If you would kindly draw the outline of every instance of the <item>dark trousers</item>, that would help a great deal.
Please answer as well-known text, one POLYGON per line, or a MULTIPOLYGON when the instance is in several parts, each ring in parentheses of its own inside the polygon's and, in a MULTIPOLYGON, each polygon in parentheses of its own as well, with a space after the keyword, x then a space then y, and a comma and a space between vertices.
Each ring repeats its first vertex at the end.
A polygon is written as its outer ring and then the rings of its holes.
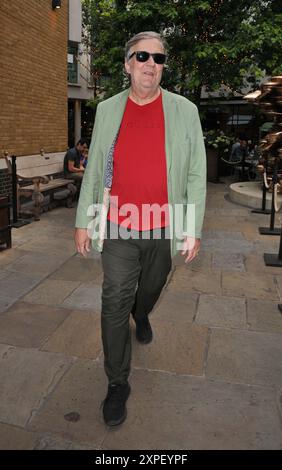
POLYGON ((102 262, 104 274, 102 297, 102 338, 103 342, 105 371, 111 384, 116 383, 124 383, 128 378, 130 370, 131 354, 131 335, 129 323, 130 312, 134 315, 135 319, 142 319, 150 313, 159 297, 171 268, 170 239, 164 239, 164 230, 161 239, 138 239, 130 238, 126 240, 121 238, 115 239, 105 239, 102 255, 102 262))

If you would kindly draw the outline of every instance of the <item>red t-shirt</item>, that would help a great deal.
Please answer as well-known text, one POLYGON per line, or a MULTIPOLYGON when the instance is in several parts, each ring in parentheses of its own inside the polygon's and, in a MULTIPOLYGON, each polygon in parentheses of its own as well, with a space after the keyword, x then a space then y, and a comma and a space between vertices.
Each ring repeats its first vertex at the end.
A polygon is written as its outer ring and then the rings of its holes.
POLYGON ((121 125, 119 136, 115 147, 113 169, 113 180, 111 192, 111 201, 108 219, 125 227, 141 231, 164 227, 169 224, 168 211, 167 175, 165 149, 165 133, 164 116, 162 102, 162 93, 154 101, 145 105, 138 105, 129 98, 127 102, 121 125), (151 205, 155 206, 150 210, 151 205))

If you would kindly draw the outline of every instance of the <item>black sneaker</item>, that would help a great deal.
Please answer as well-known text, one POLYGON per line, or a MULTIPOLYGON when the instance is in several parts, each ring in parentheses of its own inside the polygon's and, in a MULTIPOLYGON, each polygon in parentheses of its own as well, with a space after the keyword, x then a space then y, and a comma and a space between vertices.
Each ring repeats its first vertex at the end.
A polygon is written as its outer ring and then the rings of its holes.
POLYGON ((143 344, 147 344, 151 342, 153 338, 153 334, 151 326, 148 317, 146 317, 142 319, 135 319, 136 325, 136 337, 138 341, 139 342, 143 344))
POLYGON ((106 425, 111 426, 116 426, 120 424, 125 421, 127 414, 126 406, 125 406, 131 390, 127 381, 126 383, 122 384, 110 384, 108 387, 108 391, 107 396, 103 403, 103 414, 106 425))

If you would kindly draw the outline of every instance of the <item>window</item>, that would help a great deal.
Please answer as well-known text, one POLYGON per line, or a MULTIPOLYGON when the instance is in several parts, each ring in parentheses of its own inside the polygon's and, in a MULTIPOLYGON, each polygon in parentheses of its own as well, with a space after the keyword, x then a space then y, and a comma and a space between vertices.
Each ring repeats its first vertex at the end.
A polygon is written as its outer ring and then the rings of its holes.
POLYGON ((70 42, 69 41, 68 52, 68 82, 71 83, 77 84, 78 82, 78 59, 77 61, 78 53, 78 43, 70 42))

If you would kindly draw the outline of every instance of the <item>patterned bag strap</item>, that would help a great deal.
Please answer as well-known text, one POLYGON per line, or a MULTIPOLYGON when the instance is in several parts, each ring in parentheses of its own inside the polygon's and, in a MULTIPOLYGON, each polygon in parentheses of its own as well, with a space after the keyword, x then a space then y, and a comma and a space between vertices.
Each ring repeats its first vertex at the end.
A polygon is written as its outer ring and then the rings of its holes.
POLYGON ((113 141, 108 154, 107 157, 106 165, 105 169, 104 184, 105 188, 107 188, 111 189, 112 185, 113 175, 113 158, 115 146, 119 135, 120 129, 120 127, 113 141))

